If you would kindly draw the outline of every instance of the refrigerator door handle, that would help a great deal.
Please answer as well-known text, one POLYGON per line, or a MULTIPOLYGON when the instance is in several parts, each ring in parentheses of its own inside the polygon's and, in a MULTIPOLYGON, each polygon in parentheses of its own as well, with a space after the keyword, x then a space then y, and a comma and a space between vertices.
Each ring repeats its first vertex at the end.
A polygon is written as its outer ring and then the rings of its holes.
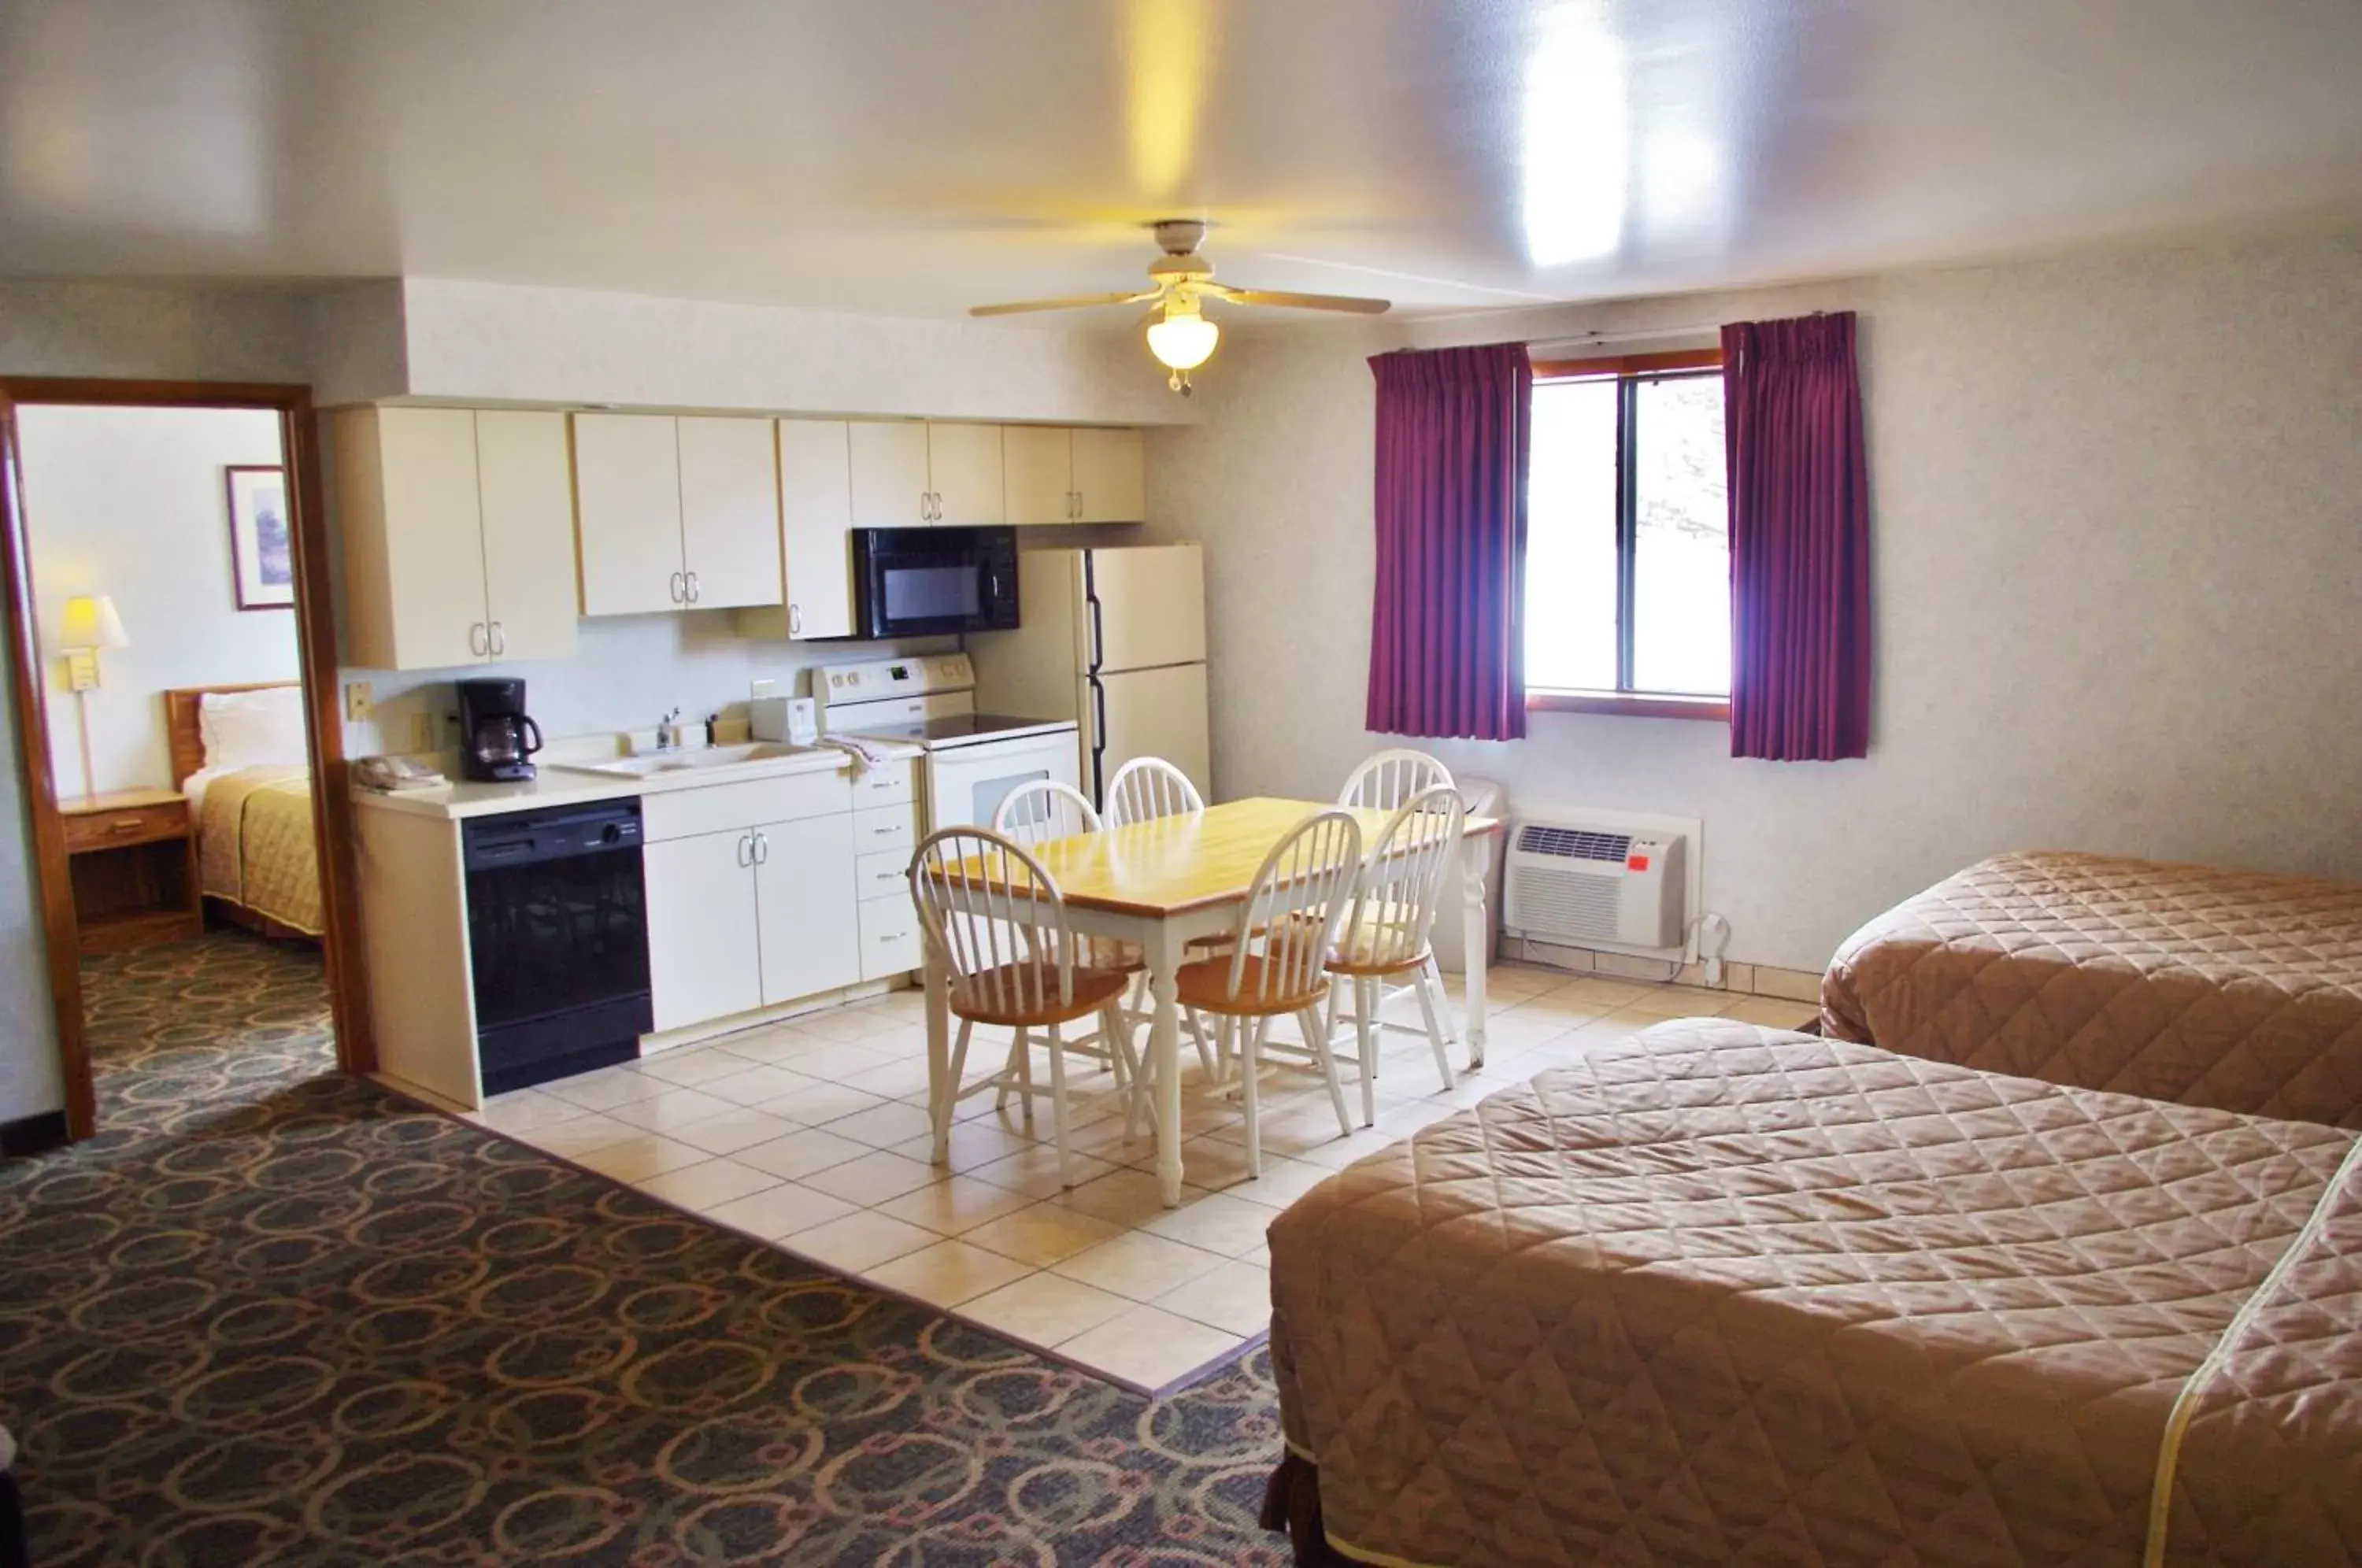
POLYGON ((1097 592, 1093 555, 1087 550, 1082 553, 1084 597, 1090 617, 1090 643, 1086 662, 1086 672, 1095 676, 1102 667, 1105 635, 1102 603, 1097 592))
POLYGON ((1103 682, 1094 674, 1089 679, 1093 702, 1094 715, 1091 752, 1092 799, 1096 807, 1103 803, 1106 782, 1104 775, 1104 758, 1107 742, 1106 689, 1103 682))

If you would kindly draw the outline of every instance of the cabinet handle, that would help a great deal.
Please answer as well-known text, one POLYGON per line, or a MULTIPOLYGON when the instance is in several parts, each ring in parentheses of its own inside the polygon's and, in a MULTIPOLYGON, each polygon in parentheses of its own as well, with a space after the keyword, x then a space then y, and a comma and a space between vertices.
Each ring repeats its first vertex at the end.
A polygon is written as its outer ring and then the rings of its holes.
POLYGON ((671 573, 668 580, 668 598, 676 603, 684 602, 683 585, 684 574, 680 572, 671 573))
POLYGON ((105 831, 111 834, 127 834, 135 833, 140 830, 142 823, 139 819, 121 819, 109 823, 105 831))
POLYGON ((505 654, 504 630, 501 623, 494 621, 489 624, 488 634, 488 642, 491 654, 494 656, 501 656, 505 654))
POLYGON ((474 623, 469 626, 469 640, 471 654, 478 657, 487 657, 489 653, 489 643, 485 624, 481 623, 474 623))
POLYGON ((767 864, 768 857, 767 836, 759 831, 752 834, 754 862, 757 865, 767 864))
POLYGON ((800 606, 791 602, 788 606, 788 614, 789 635, 792 636, 801 635, 801 626, 800 606))
POLYGON ((736 862, 743 868, 751 867, 754 863, 754 834, 748 834, 742 836, 736 845, 736 862))
POLYGON ((700 595, 698 575, 692 570, 683 573, 686 597, 687 602, 693 604, 699 601, 700 595))
POLYGON ((889 827, 882 826, 872 828, 873 835, 889 836, 899 836, 903 831, 900 826, 889 827))
POLYGON ((1081 495, 1079 491, 1069 491, 1067 496, 1068 505, 1067 517, 1071 520, 1079 518, 1081 512, 1081 495))

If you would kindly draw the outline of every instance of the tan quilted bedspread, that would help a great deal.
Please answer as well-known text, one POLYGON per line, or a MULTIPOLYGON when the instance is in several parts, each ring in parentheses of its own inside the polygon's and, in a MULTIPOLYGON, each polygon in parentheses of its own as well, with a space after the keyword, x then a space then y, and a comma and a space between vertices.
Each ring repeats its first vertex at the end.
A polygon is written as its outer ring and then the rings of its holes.
POLYGON ((2160 1454, 2177 1399, 2193 1390, 2160 1562, 2344 1562, 2362 1541, 2362 1401, 2354 1327, 2362 1195, 2317 1213, 2356 1140, 2334 1129, 2042 1084, 1725 1020, 1669 1022, 1486 1100, 1330 1179, 1272 1225, 1273 1354, 1290 1447, 1316 1463, 1330 1541, 1364 1561, 1435 1564, 2135 1564, 2143 1562, 2160 1454), (2301 1236, 2303 1265, 2270 1277, 2301 1236))
POLYGON ((245 767, 214 779, 205 789, 200 821, 199 849, 200 882, 205 895, 226 899, 307 934, 319 935, 325 928, 307 770, 298 767, 245 767))
POLYGON ((1841 945, 1823 979, 1823 1032, 1934 1059, 2055 1082, 2362 1129, 2362 886, 2077 854, 2006 854, 1969 867, 1873 920, 1841 945))

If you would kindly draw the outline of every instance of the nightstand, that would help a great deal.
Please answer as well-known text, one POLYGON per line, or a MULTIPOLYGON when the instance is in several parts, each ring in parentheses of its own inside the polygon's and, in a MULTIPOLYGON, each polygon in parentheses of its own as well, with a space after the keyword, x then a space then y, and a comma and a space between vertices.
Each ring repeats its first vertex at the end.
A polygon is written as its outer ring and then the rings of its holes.
POLYGON ((203 919, 195 843, 185 798, 177 790, 146 789, 105 793, 92 799, 76 796, 61 801, 81 947, 86 952, 105 952, 202 934, 203 919))

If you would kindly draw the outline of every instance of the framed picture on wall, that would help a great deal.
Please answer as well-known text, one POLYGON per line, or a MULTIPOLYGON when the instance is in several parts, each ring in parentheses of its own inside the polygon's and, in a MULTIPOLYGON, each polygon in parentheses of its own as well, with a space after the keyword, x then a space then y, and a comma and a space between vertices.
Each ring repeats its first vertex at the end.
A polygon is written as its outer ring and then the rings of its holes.
POLYGON ((230 466, 226 469, 227 499, 237 609, 244 611, 291 608, 294 603, 294 578, 284 469, 277 466, 230 466))

